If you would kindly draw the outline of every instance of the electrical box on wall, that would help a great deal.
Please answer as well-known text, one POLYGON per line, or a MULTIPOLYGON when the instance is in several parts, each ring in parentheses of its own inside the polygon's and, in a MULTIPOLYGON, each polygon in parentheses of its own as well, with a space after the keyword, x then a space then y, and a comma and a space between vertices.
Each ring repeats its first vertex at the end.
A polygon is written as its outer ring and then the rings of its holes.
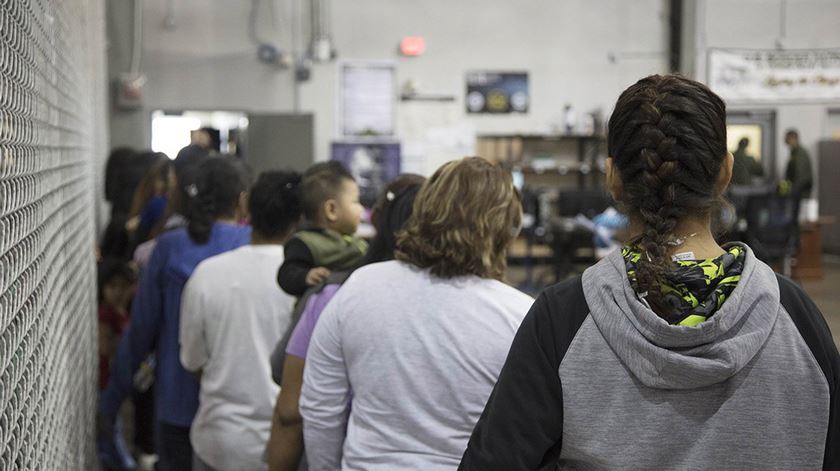
POLYGON ((143 103, 144 88, 146 81, 145 75, 139 74, 122 74, 116 79, 115 88, 115 104, 117 108, 125 110, 132 110, 140 108, 143 103))

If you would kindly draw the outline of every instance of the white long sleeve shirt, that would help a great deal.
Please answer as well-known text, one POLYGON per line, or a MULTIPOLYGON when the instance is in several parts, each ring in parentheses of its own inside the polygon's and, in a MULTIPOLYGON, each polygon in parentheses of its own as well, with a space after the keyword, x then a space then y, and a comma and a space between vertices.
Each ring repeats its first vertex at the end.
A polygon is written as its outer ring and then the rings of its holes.
POLYGON ((248 245, 206 260, 199 265, 187 283, 183 294, 180 324, 180 359, 186 370, 202 372, 199 409, 192 424, 190 436, 194 450, 205 463, 220 471, 268 470, 262 458, 270 434, 273 406, 279 390, 271 377, 269 361, 271 352, 290 324, 295 300, 276 286, 276 274, 285 256, 281 245, 248 245))
POLYGON ((432 276, 429 272, 401 262, 392 261, 367 266, 357 270, 338 292, 322 313, 314 332, 307 356, 300 407, 303 418, 306 452, 310 470, 391 470, 398 469, 451 470, 457 467, 469 438, 496 381, 515 333, 534 299, 499 281, 470 276, 446 280, 432 276))

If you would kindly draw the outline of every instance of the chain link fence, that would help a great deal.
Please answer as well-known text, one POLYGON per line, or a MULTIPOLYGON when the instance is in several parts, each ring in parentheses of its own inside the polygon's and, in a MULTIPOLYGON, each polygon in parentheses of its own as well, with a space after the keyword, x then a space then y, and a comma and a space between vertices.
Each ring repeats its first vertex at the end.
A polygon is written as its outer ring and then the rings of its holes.
POLYGON ((104 94, 102 67, 102 0, 0 0, 0 470, 95 470, 94 418, 97 360, 94 243, 94 157, 103 151, 104 115, 100 110, 104 94))

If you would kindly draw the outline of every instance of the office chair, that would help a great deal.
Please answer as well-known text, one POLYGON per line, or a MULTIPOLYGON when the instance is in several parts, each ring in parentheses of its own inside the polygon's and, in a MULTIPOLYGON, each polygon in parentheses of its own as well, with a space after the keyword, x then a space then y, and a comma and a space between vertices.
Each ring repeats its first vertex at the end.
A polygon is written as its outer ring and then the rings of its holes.
POLYGON ((597 262, 592 231, 581 227, 572 220, 578 215, 583 215, 590 219, 601 213, 610 206, 611 200, 608 194, 602 189, 561 191, 558 196, 557 207, 559 217, 552 226, 551 246, 554 258, 556 280, 560 281, 572 273, 573 265, 591 265, 597 262))
POLYGON ((746 207, 746 217, 747 225, 745 240, 750 246, 758 258, 768 264, 781 264, 782 272, 785 276, 790 276, 793 257, 798 253, 799 235, 799 199, 794 196, 781 196, 774 192, 762 194, 750 195, 747 200, 746 207))

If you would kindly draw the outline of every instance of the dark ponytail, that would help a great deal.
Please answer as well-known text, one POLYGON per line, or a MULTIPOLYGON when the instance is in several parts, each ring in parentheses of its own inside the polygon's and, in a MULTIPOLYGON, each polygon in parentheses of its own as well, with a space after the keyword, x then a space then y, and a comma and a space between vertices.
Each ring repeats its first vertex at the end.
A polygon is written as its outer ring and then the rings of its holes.
POLYGON ((404 174, 399 176, 388 185, 380 196, 373 210, 373 222, 376 229, 376 235, 371 242, 366 255, 360 266, 394 259, 394 253, 396 246, 396 235, 412 214, 414 201, 422 185, 426 179, 421 176, 413 174, 404 174))
POLYGON ((282 238, 294 231, 302 216, 302 205, 299 195, 300 191, 301 175, 295 172, 273 171, 267 171, 260 174, 256 183, 251 190, 249 198, 249 209, 252 226, 255 234, 271 239, 282 238))
POLYGON ((186 185, 184 190, 188 199, 186 206, 187 217, 189 221, 187 229, 192 240, 198 244, 206 244, 210 238, 212 227, 216 220, 222 217, 234 217, 240 194, 247 189, 245 177, 237 167, 225 157, 205 158, 196 168, 191 182, 186 185))
POLYGON ((621 204, 642 224, 642 233, 632 243, 642 254, 636 272, 639 292, 647 292, 647 300, 656 311, 661 305, 660 281, 663 274, 670 269, 670 249, 680 243, 678 239, 689 235, 673 233, 684 217, 708 215, 720 199, 714 191, 723 160, 726 155, 726 114, 724 102, 703 84, 680 76, 671 75, 665 76, 653 75, 639 81, 623 92, 609 121, 608 151, 620 175, 623 185, 621 204))

